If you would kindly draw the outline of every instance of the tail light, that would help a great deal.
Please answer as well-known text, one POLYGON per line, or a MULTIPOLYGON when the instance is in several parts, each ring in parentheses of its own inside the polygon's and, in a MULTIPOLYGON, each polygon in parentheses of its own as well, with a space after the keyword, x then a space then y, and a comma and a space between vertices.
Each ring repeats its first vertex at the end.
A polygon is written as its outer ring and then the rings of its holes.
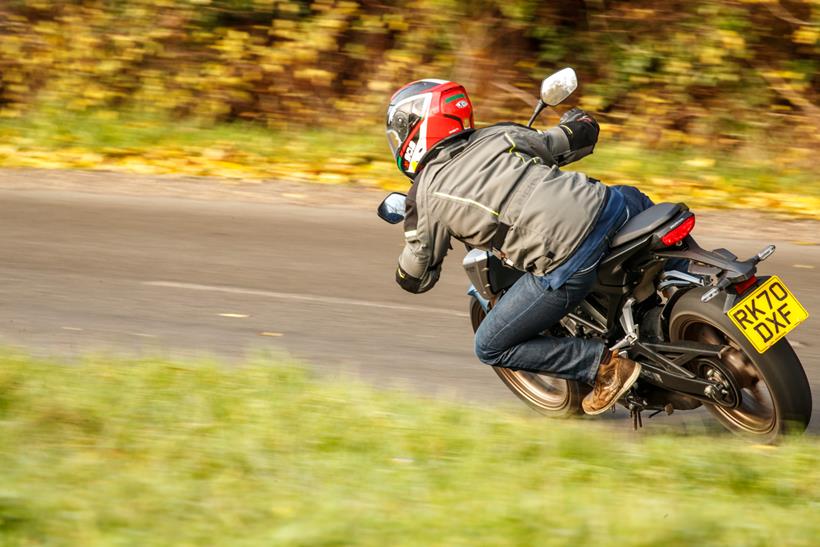
POLYGON ((695 215, 693 214, 686 218, 662 237, 661 242, 666 246, 671 246, 683 240, 693 230, 695 223, 695 215))
POLYGON ((738 295, 742 295, 744 293, 750 288, 756 284, 757 280, 756 276, 752 276, 752 277, 745 281, 735 284, 734 288, 738 295))

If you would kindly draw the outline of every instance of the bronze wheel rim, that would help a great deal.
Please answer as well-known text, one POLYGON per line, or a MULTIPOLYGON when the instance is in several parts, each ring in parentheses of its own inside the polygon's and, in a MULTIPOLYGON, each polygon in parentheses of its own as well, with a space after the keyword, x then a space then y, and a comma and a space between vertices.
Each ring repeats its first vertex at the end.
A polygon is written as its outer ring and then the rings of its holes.
POLYGON ((684 320, 678 329, 679 339, 700 342, 708 344, 729 346, 720 359, 717 367, 703 366, 694 371, 700 376, 711 375, 714 380, 720 380, 723 374, 730 374, 732 382, 736 388, 740 399, 733 408, 716 405, 709 405, 712 411, 736 429, 759 435, 773 431, 777 425, 777 411, 770 391, 763 376, 754 362, 735 340, 716 326, 699 318, 692 317, 684 320))
MULTIPOLYGON (((547 411, 559 411, 564 409, 568 406, 570 399, 570 388, 566 380, 550 376, 524 371, 516 371, 500 367, 493 367, 499 376, 521 397, 527 400, 531 405, 547 411)), ((473 330, 477 329, 486 314, 478 301, 474 300, 472 304, 473 308, 471 315, 471 319, 473 330)))
POLYGON ((517 371, 496 367, 499 374, 503 375, 510 385, 516 389, 518 393, 525 397, 535 406, 552 411, 560 410, 566 407, 570 396, 568 382, 563 379, 525 371, 517 371))

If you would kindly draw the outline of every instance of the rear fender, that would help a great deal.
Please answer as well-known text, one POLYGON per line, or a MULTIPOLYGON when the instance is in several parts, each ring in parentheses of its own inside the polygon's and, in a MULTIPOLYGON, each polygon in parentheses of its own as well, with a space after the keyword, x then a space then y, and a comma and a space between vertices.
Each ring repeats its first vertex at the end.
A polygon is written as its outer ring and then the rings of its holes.
POLYGON ((661 312, 662 332, 663 332, 664 340, 670 340, 670 333, 669 328, 672 311, 675 305, 685 293, 698 287, 695 284, 690 287, 677 288, 671 295, 665 303, 661 312))

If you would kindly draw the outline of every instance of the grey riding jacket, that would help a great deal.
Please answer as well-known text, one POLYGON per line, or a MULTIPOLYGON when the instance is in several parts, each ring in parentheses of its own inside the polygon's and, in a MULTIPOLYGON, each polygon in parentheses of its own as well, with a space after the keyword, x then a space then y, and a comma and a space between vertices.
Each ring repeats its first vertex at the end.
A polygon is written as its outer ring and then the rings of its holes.
POLYGON ((416 293, 428 291, 437 281, 452 237, 472 247, 491 251, 509 266, 538 275, 544 275, 554 270, 571 257, 593 228, 606 200, 606 186, 578 172, 564 171, 557 168, 591 153, 594 145, 574 150, 570 146, 572 132, 557 126, 543 133, 517 124, 505 123, 461 133, 446 140, 427 154, 408 194, 405 221, 405 246, 399 258, 396 280, 406 290, 416 293))

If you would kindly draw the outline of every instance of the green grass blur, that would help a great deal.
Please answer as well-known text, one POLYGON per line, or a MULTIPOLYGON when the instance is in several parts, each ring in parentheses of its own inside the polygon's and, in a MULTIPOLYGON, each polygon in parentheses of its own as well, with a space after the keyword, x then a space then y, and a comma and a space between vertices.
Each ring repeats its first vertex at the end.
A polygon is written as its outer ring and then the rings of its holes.
POLYGON ((0 364, 0 545, 655 545, 812 545, 820 535, 820 471, 816 439, 794 439, 777 448, 756 447, 723 435, 710 437, 652 434, 631 435, 590 422, 552 422, 521 411, 480 409, 392 392, 377 391, 348 380, 316 380, 294 363, 259 361, 236 367, 204 362, 128 361, 96 357, 66 365, 6 352, 0 364))

